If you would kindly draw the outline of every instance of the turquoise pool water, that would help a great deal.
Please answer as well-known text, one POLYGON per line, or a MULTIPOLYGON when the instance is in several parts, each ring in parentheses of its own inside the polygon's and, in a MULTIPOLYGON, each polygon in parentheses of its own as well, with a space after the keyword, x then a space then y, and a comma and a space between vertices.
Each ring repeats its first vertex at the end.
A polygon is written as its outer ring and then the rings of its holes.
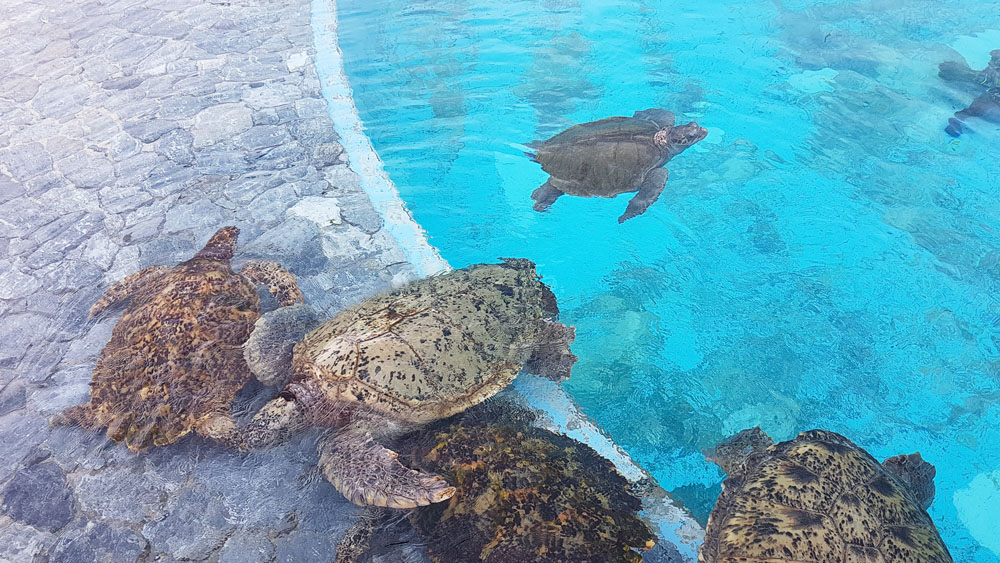
POLYGON ((512 255, 531 257, 559 296, 564 320, 576 326, 578 363, 566 386, 587 413, 702 520, 714 501, 722 474, 698 453, 727 435, 758 423, 777 440, 817 427, 842 432, 879 457, 918 450, 937 467, 937 496, 931 512, 956 561, 1000 562, 1000 322, 999 128, 970 120, 971 132, 956 140, 942 132, 949 116, 972 100, 970 94, 937 78, 938 63, 965 57, 974 69, 984 67, 991 49, 1000 47, 1000 3, 976 1, 813 2, 684 0, 669 2, 549 1, 339 0, 340 43, 359 112, 390 176, 415 217, 453 267, 512 255), (574 124, 659 106, 710 129, 709 137, 670 162, 668 188, 644 215, 618 225, 629 195, 611 199, 560 198, 544 215, 532 210, 530 194, 547 176, 522 153, 525 144, 574 124))

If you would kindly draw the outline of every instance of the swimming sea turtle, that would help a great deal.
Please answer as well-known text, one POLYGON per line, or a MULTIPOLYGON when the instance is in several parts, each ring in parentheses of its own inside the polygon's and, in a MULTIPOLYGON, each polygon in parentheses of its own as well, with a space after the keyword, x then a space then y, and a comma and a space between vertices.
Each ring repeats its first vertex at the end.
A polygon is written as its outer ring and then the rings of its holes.
POLYGON ((699 561, 703 563, 749 561, 817 562, 844 561, 896 563, 953 561, 926 511, 934 497, 934 467, 921 459, 919 453, 892 457, 879 464, 873 457, 842 435, 822 430, 806 431, 793 440, 775 444, 758 428, 743 431, 721 445, 708 456, 727 472, 722 492, 710 516, 699 561))
POLYGON ((261 448, 307 426, 330 426, 339 430, 320 445, 320 465, 325 475, 344 496, 356 504, 406 509, 448 499, 455 491, 442 478, 408 469, 396 460, 397 454, 377 442, 420 425, 453 415, 488 398, 509 384, 522 368, 558 380, 567 377, 576 358, 568 349, 575 330, 552 320, 558 312, 554 295, 538 278, 532 261, 508 258, 501 264, 480 264, 424 279, 347 309, 308 333, 294 348, 291 380, 279 397, 265 406, 246 428, 246 442, 250 448, 261 448))
POLYGON ((221 228, 194 257, 174 267, 150 266, 112 285, 89 312, 92 318, 119 301, 131 299, 100 355, 90 385, 90 402, 67 409, 52 419, 52 424, 78 424, 87 428, 106 428, 109 439, 124 441, 133 452, 152 445, 167 445, 193 430, 206 437, 239 447, 239 435, 229 409, 236 392, 252 377, 240 349, 261 313, 260 301, 253 282, 265 282, 282 306, 303 301, 294 277, 274 262, 261 260, 247 262, 238 275, 229 266, 240 230, 233 226, 221 228))
POLYGON ((972 87, 975 91, 980 92, 970 105, 966 108, 956 112, 954 117, 949 119, 949 124, 945 130, 950 136, 959 137, 963 131, 963 121, 969 117, 978 117, 991 122, 1000 123, 1000 49, 991 51, 991 59, 985 69, 976 72, 963 62, 947 61, 939 65, 939 76, 946 80, 963 83, 972 87))
POLYGON ((648 109, 635 112, 632 117, 617 116, 574 126, 545 141, 535 141, 529 144, 536 152, 528 155, 540 165, 551 177, 531 194, 535 211, 544 211, 559 197, 564 194, 586 197, 612 197, 625 192, 639 192, 629 201, 626 211, 618 219, 619 223, 641 214, 658 198, 667 181, 668 171, 663 167, 669 160, 706 136, 708 132, 694 122, 674 127, 674 114, 660 109, 648 109))

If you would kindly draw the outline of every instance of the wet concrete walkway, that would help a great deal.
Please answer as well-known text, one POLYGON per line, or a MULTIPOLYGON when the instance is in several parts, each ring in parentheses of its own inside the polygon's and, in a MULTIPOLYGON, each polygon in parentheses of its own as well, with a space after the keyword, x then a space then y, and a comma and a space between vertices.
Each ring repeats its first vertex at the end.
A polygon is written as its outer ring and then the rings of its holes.
POLYGON ((86 399, 90 372, 117 316, 87 321, 87 310, 110 283, 147 265, 176 263, 190 257, 220 225, 235 224, 243 230, 235 264, 253 258, 276 258, 296 274, 309 302, 328 312, 414 277, 414 272, 358 184, 330 120, 316 72, 308 1, 96 0, 86 2, 6 0, 0 4, 0 497, 0 561, 75 561, 108 560, 330 561, 337 538, 357 513, 315 470, 314 434, 267 452, 242 456, 193 436, 139 456, 99 435, 72 428, 49 429, 47 416, 86 399))

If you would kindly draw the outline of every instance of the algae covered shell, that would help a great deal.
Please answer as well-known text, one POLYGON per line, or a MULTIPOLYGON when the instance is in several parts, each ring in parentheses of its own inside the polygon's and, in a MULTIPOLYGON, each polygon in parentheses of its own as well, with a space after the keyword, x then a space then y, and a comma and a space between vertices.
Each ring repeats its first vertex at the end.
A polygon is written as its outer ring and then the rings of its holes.
POLYGON ((931 480, 934 469, 915 454, 893 458, 882 464, 844 436, 829 431, 813 430, 801 434, 795 439, 770 446, 760 454, 751 456, 744 466, 733 469, 709 518, 705 541, 698 560, 704 563, 751 561, 825 562, 839 561, 881 563, 945 563, 953 560, 922 504, 928 504, 932 494, 920 494, 916 488, 886 468, 912 459, 930 469, 931 480))
POLYGON ((585 562, 634 563, 642 560, 642 552, 655 546, 656 538, 637 513, 641 502, 629 492, 627 482, 610 463, 587 446, 568 438, 520 422, 488 423, 467 418, 461 422, 437 425, 426 434, 424 449, 416 454, 413 465, 445 476, 458 490, 448 502, 421 508, 410 517, 434 561, 533 562, 585 562))

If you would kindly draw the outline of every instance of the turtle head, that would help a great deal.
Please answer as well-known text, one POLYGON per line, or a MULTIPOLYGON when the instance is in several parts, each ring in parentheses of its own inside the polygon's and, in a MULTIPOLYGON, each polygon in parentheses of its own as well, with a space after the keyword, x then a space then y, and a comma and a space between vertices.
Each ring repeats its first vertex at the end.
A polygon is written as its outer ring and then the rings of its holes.
POLYGON ((678 153, 706 137, 708 133, 707 129, 700 127, 696 122, 690 122, 686 124, 670 128, 666 135, 667 139, 667 143, 671 146, 672 151, 678 153))
POLYGON ((211 238, 202 250, 199 251, 194 258, 198 258, 220 260, 228 260, 232 258, 235 252, 237 240, 240 230, 234 226, 227 226, 218 230, 211 238))
POLYGON ((933 501, 935 494, 934 478, 936 474, 936 470, 934 466, 922 459, 920 453, 893 456, 883 461, 883 467, 901 481, 925 511, 929 508, 933 501))
POLYGON ((772 439, 757 425, 756 427, 744 430, 718 444, 714 449, 710 449, 703 452, 707 460, 717 464, 729 477, 743 472, 751 458, 763 453, 773 444, 772 439))

